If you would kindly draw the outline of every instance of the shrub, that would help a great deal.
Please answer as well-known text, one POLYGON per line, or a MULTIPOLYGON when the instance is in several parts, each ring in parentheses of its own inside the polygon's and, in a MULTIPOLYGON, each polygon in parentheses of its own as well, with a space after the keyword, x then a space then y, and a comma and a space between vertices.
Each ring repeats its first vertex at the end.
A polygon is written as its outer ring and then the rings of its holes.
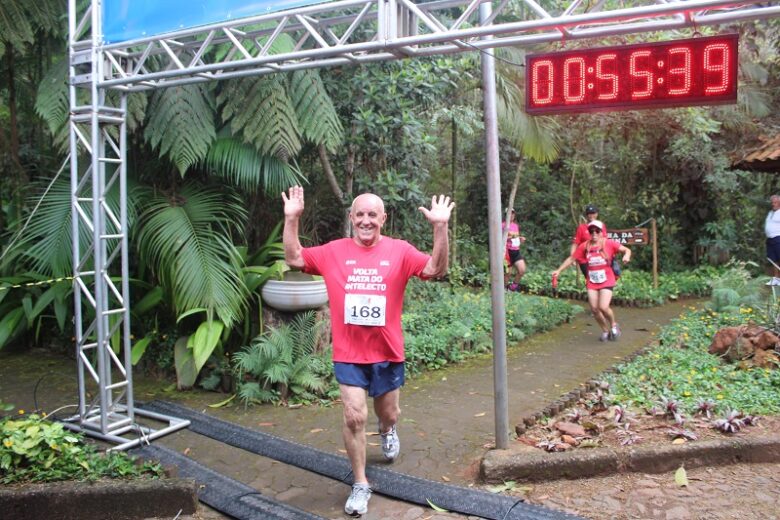
MULTIPOLYGON (((403 324, 406 348, 406 367, 412 375, 426 369, 437 369, 447 364, 459 361, 491 349, 492 311, 489 291, 474 291, 441 283, 412 280, 407 291, 403 324)), ((506 327, 508 342, 518 342, 532 333, 547 330, 570 318, 582 309, 565 301, 542 297, 508 293, 506 297, 506 327)))
POLYGON ((100 453, 93 445, 84 443, 82 436, 65 430, 61 423, 49 422, 34 414, 24 418, 0 418, 0 483, 48 482, 67 480, 95 480, 99 478, 117 478, 160 477, 163 473, 159 464, 146 462, 138 466, 128 454, 118 452, 100 453))

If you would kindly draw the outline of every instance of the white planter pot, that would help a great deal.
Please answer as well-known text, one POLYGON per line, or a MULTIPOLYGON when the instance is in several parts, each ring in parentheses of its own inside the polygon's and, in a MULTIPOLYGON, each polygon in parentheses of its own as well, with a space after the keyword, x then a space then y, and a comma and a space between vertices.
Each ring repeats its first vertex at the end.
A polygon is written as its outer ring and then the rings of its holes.
POLYGON ((323 280, 294 281, 286 280, 267 280, 263 286, 261 293, 264 302, 271 307, 283 311, 298 311, 318 308, 328 303, 328 298, 325 284, 323 280))

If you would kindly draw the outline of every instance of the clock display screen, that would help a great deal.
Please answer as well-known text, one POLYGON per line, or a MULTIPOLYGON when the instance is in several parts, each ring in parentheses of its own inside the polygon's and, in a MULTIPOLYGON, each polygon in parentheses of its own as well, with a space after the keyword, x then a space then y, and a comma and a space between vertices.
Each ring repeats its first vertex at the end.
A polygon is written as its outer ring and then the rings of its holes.
POLYGON ((526 112, 535 115, 574 112, 582 112, 733 103, 737 100, 738 46, 738 34, 729 34, 719 36, 695 38, 675 41, 575 50, 526 56, 526 112))

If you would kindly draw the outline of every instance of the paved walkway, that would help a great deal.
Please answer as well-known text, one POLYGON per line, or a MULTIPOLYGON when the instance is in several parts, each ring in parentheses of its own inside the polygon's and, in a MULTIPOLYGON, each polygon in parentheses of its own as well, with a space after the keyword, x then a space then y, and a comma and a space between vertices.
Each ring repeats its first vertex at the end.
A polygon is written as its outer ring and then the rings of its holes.
MULTIPOLYGON (((473 485, 481 456, 494 441, 492 358, 486 356, 446 370, 441 370, 408 381, 402 393, 402 416, 399 428, 403 451, 392 469, 421 477, 468 486, 473 485)), ((682 312, 684 304, 675 303, 652 309, 616 309, 623 332, 620 342, 598 342, 598 330, 587 313, 582 313, 571 322, 548 333, 536 335, 509 349, 508 366, 510 427, 526 414, 534 412, 649 342, 657 328, 682 312)), ((212 468, 251 485, 263 493, 302 509, 330 518, 341 518, 348 487, 325 478, 226 446, 186 430, 161 439, 161 444, 181 451, 212 468)), ((210 408, 206 405, 224 399, 220 394, 197 392, 161 394, 141 378, 136 378, 136 400, 169 399, 222 418, 335 453, 344 454, 340 433, 341 411, 340 406, 291 409, 269 406, 210 408)), ((3 354, 0 360, 0 396, 21 408, 33 409, 36 399, 40 409, 51 410, 76 401, 75 367, 48 353, 40 352, 34 366, 24 360, 27 355, 3 354)), ((407 520, 458 517, 375 495, 367 519, 402 518, 407 520)), ((369 437, 368 463, 384 464, 378 445, 378 437, 369 437)), ((206 518, 220 518, 217 513, 203 512, 206 518)))

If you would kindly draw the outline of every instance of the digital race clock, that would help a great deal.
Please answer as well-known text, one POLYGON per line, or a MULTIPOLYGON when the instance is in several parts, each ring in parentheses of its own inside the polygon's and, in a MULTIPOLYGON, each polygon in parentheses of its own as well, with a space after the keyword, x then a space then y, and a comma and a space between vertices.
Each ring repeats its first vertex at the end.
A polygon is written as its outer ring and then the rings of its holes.
POLYGON ((573 112, 581 112, 734 103, 737 99, 738 47, 738 34, 719 35, 674 41, 575 50, 526 56, 526 112, 534 115, 573 112))

